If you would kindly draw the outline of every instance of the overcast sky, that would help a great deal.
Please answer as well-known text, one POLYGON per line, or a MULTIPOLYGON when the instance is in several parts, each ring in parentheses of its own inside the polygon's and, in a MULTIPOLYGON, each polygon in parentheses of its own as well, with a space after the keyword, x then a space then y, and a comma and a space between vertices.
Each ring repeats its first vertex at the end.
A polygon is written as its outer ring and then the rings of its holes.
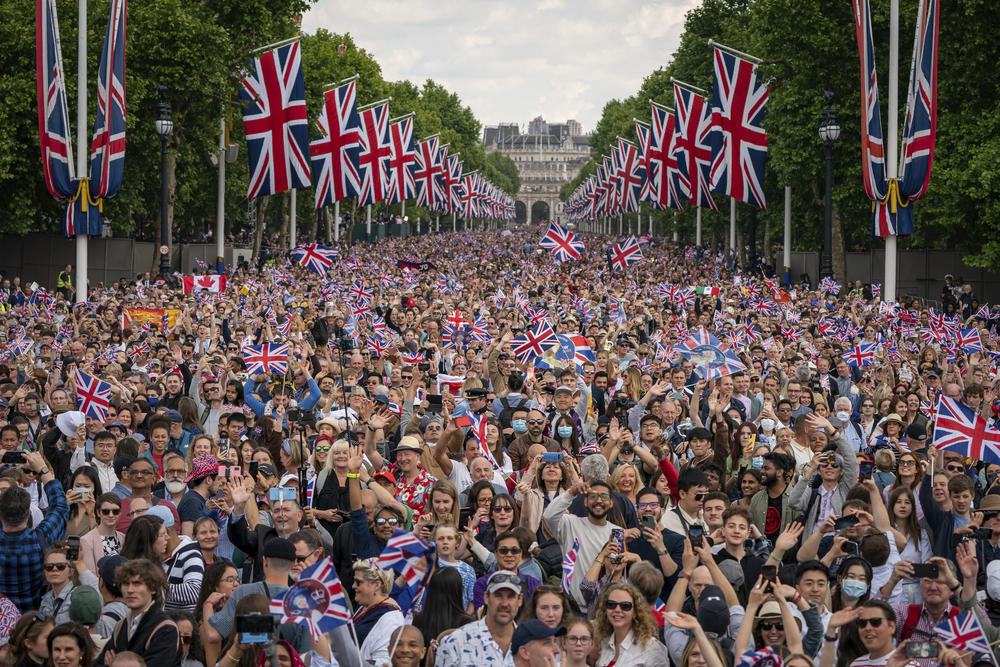
POLYGON ((485 125, 506 121, 524 124, 539 114, 552 123, 574 118, 591 132, 607 100, 634 94, 646 74, 666 63, 678 45, 685 13, 700 0, 665 0, 657 3, 622 0, 509 0, 505 2, 473 0, 319 0, 303 18, 303 29, 310 33, 321 27, 337 33, 347 32, 380 63, 386 80, 408 79, 419 85, 429 77, 457 93, 485 125))

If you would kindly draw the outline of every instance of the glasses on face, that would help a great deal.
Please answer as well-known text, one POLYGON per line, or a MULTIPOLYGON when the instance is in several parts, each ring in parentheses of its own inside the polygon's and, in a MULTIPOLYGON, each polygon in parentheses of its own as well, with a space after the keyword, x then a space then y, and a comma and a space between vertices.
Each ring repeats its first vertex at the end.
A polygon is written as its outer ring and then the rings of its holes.
POLYGON ((839 470, 840 465, 834 460, 830 461, 825 461, 822 465, 822 467, 833 468, 838 468, 839 470))
POLYGON ((540 425, 545 423, 545 421, 543 420, 533 419, 535 420, 527 420, 527 423, 531 425, 540 425))
POLYGON ((294 559, 296 563, 297 562, 303 563, 306 562, 311 555, 311 553, 303 556, 295 555, 294 559))
POLYGON ((148 511, 148 508, 141 508, 137 509, 129 511, 129 517, 133 517, 140 516, 144 514, 148 511))
POLYGON ((874 404, 868 403, 862 404, 861 408, 874 408, 874 404))
POLYGON ((694 500, 697 502, 703 502, 705 498, 707 495, 707 493, 703 492, 702 493, 698 493, 694 494, 694 500))
POLYGON ((880 627, 885 619, 881 617, 875 617, 871 618, 857 618, 858 629, 863 629, 869 625, 874 628, 880 627))
POLYGON ((949 465, 945 467, 947 471, 955 473, 964 473, 964 468, 960 465, 949 465))
POLYGON ((900 468, 907 467, 914 467, 916 466, 916 462, 912 460, 902 460, 898 463, 900 468))
POLYGON ((50 572, 58 570, 58 571, 62 571, 66 570, 69 566, 69 562, 61 562, 59 563, 48 563, 44 565, 45 571, 50 572))
POLYGON ((399 525, 399 521, 396 517, 388 518, 381 517, 374 520, 377 526, 381 526, 388 525, 393 527, 399 525))
POLYGON ((231 575, 226 577, 225 577, 221 580, 224 582, 230 584, 238 583, 239 579, 237 576, 231 575))
POLYGON ((655 502, 637 503, 637 510, 654 509, 654 510, 659 508, 659 503, 654 501, 655 502))
POLYGON ((609 611, 618 608, 625 612, 631 611, 634 607, 634 603, 631 601, 622 601, 606 600, 606 607, 609 611))
POLYGON ((520 547, 501 547, 496 549, 496 553, 502 555, 520 555, 521 551, 520 547))
POLYGON ((100 510, 101 515, 106 516, 117 516, 121 514, 121 509, 116 507, 105 507, 100 510))
POLYGON ((776 409, 779 412, 791 412, 791 408, 789 407, 780 407, 776 409))
POLYGON ((583 644, 590 643, 593 639, 589 636, 582 636, 566 635, 564 638, 564 642, 572 644, 583 644))
POLYGON ((502 506, 495 506, 492 511, 499 512, 509 512, 513 511, 513 508, 509 506, 504 505, 502 506))
POLYGON ((412 375, 407 376, 402 374, 401 379, 405 381, 414 379, 412 375))
POLYGON ((331 449, 331 445, 320 445, 316 447, 316 451, 319 452, 327 452, 331 449))
POLYGON ((610 500, 610 495, 607 493, 591 493, 587 495, 589 501, 595 501, 599 500, 606 501, 610 500))
POLYGON ((760 622, 758 626, 762 631, 769 631, 773 630, 784 631, 783 622, 760 622))
POLYGON ((135 477, 151 476, 155 473, 151 470, 129 470, 129 475, 135 477))
POLYGON ((94 442, 94 448, 112 448, 115 446, 115 442, 113 440, 111 441, 94 442))

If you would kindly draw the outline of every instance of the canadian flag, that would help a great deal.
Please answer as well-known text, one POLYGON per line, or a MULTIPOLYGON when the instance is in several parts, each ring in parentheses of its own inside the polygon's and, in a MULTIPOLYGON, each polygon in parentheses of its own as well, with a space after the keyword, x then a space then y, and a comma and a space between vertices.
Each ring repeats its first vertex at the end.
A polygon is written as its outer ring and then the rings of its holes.
POLYGON ((220 293, 224 292, 226 285, 226 275, 198 275, 196 276, 182 276, 184 294, 189 294, 198 291, 206 291, 214 293, 220 293))

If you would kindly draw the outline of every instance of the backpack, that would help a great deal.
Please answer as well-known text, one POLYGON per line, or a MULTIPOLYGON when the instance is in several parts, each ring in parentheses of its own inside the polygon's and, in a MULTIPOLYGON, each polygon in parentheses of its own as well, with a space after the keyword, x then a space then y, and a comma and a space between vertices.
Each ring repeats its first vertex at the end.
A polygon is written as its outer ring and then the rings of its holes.
POLYGON ((511 428, 512 416, 515 410, 527 405, 529 399, 522 396, 516 405, 511 405, 506 396, 499 399, 499 400, 503 408, 498 417, 502 429, 511 428))

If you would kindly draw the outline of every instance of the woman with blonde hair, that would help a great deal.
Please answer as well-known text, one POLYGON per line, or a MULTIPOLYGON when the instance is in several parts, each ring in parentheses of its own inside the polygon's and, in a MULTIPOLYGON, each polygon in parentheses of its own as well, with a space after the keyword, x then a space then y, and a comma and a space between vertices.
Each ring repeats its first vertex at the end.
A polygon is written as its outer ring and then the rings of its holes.
POLYGON ((638 402, 644 394, 641 385, 641 372, 636 366, 630 366, 624 370, 623 379, 623 385, 621 390, 626 392, 631 400, 638 402))
POLYGON ((647 667, 668 667, 669 663, 666 647, 658 638, 658 627, 649 610, 649 606, 635 587, 626 583, 616 583, 605 589, 598 600, 594 615, 595 641, 599 649, 599 656, 596 662, 596 667, 608 667, 612 665, 643 665, 647 667))
POLYGON ((328 446, 324 469, 318 471, 314 486, 313 505, 316 515, 325 529, 333 536, 339 526, 347 520, 350 510, 350 502, 347 483, 348 463, 350 456, 350 446, 348 441, 344 439, 332 440, 324 434, 316 438, 315 447, 328 446))
POLYGON ((392 634, 396 629, 404 624, 404 617, 397 604, 390 596, 393 584, 393 574, 392 570, 374 569, 374 559, 356 561, 353 566, 354 577, 353 588, 355 593, 356 607, 353 618, 357 641, 360 647, 360 659, 363 664, 372 664, 381 665, 389 662, 389 642, 392 634))
POLYGON ((632 463, 625 463, 618 466, 611 475, 610 482, 612 489, 625 496, 634 506, 639 492, 644 488, 642 480, 637 468, 632 463))
POLYGON ((303 443, 299 440, 295 438, 287 438, 282 443, 278 456, 281 469, 283 473, 278 486, 285 487, 291 487, 298 488, 299 483, 298 476, 298 471, 299 467, 307 463, 307 456, 303 443))

